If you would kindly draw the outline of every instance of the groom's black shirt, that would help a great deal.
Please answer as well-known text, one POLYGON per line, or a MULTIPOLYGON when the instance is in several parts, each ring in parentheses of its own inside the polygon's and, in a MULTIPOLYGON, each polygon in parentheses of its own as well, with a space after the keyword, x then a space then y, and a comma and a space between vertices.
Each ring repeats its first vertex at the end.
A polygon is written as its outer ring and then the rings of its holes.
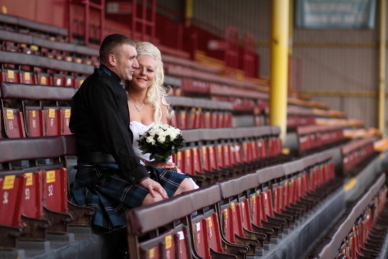
POLYGON ((126 92, 120 83, 120 79, 115 73, 102 66, 98 69, 95 69, 94 73, 87 78, 72 99, 71 104, 70 131, 76 134, 78 155, 82 155, 91 152, 102 152, 111 154, 114 158, 120 169, 127 177, 131 182, 135 183, 142 179, 149 176, 145 167, 140 165, 139 161, 134 152, 132 145, 133 138, 132 133, 129 128, 129 115, 126 92))

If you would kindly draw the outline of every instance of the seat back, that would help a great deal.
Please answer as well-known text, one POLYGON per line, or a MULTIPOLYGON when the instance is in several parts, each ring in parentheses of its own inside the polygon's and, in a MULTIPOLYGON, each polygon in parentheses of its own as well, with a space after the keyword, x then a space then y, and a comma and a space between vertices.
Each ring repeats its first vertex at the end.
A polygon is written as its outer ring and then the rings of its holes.
POLYGON ((12 173, 8 172, 4 172, 0 174, 0 196, 1 200, 0 207, 0 224, 4 225, 13 226, 20 226, 22 197, 22 191, 25 186, 23 171, 18 171, 12 173))
POLYGON ((202 258, 211 258, 211 249, 220 253, 224 253, 224 250, 222 246, 222 233, 220 228, 219 215, 217 208, 217 204, 221 199, 219 185, 214 185, 209 187, 197 190, 188 194, 191 198, 194 214, 189 218, 193 233, 193 242, 196 253, 202 258))
POLYGON ((187 234, 187 223, 184 219, 193 212, 190 195, 181 195, 157 203, 129 210, 126 216, 127 220, 129 253, 129 258, 153 258, 149 255, 161 256, 157 258, 190 258, 191 252, 189 236, 187 234), (149 234, 154 237, 144 243, 139 240, 144 234, 149 234), (165 232, 159 233, 161 227, 165 227, 165 232), (175 224, 177 221, 180 223, 175 224))

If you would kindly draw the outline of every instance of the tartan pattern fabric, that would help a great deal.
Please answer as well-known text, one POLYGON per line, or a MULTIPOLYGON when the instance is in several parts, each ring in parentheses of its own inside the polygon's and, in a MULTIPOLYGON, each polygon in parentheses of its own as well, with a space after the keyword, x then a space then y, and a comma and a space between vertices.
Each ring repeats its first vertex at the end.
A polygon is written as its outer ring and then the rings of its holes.
MULTIPOLYGON (((96 164, 92 165, 78 165, 78 170, 76 176, 76 181, 71 184, 70 189, 70 201, 80 206, 85 206, 95 208, 95 214, 93 220, 93 224, 110 230, 127 225, 125 224, 125 212, 132 208, 140 206, 148 192, 148 190, 139 185, 130 183, 119 170, 117 164, 96 164)), ((180 184, 186 177, 186 175, 176 173, 150 166, 147 166, 150 176, 150 178, 160 183, 170 198, 175 192, 180 184)))

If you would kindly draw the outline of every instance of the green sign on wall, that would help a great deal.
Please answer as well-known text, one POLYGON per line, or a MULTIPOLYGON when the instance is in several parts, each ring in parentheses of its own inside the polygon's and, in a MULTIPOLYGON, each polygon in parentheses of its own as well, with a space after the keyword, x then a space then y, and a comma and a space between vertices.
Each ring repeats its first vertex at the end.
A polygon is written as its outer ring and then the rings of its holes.
POLYGON ((297 27, 308 28, 372 28, 374 27, 376 0, 296 0, 295 17, 295 23, 297 27))

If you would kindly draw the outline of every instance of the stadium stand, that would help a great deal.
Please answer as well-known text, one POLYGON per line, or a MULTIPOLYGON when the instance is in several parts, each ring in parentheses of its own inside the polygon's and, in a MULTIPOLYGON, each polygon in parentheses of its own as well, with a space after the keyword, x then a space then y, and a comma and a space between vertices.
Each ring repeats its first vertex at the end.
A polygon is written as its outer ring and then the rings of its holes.
POLYGON ((312 253, 308 258, 358 258, 362 259, 367 258, 386 258, 386 250, 388 243, 386 239, 387 231, 386 221, 387 213, 387 206, 386 202, 387 188, 385 184, 386 180, 385 174, 381 174, 371 186, 365 190, 364 195, 352 204, 329 232, 322 242, 312 253))
MULTIPOLYGON (((344 112, 330 110, 327 104, 313 101, 298 94, 288 96, 287 128, 289 132, 283 145, 278 127, 268 126, 268 79, 256 77, 253 38, 246 34, 244 48, 238 50, 235 28, 229 27, 224 31, 230 35, 222 39, 198 29, 191 35, 194 40, 184 47, 198 45, 196 49, 184 50, 162 45, 167 39, 136 33, 134 37, 154 39, 162 51, 166 75, 164 85, 170 89, 168 100, 176 112, 170 123, 183 130, 184 147, 173 157, 178 167, 199 185, 199 189, 150 205, 132 209, 127 214, 129 258, 286 258, 339 258, 385 258, 388 250, 386 235, 386 188, 385 180, 387 144, 376 131, 364 132, 362 121, 347 119, 344 112), (209 39, 226 40, 233 46, 216 54, 224 60, 208 56, 201 49, 204 41, 209 39), (240 117, 249 116, 249 127, 242 127, 240 117), (242 60, 234 59, 239 51, 245 51, 242 60), (284 154, 284 148, 289 149, 289 154, 284 154), (345 208, 356 199, 349 209, 345 208), (350 128, 358 131, 343 131, 350 128)), ((69 100, 98 63, 98 50, 94 47, 79 45, 68 42, 68 30, 19 17, 0 14, 0 96, 1 102, 0 131, 0 258, 111 258, 101 235, 94 234, 90 224, 93 210, 79 207, 67 201, 67 187, 74 180, 76 147, 75 140, 68 127, 70 115, 69 100)), ((96 41, 102 29, 115 31, 116 22, 109 20, 105 28, 99 27, 93 12, 89 26, 80 17, 76 22, 80 27, 73 33, 82 36, 82 27, 94 27, 88 40, 96 41)), ((142 18, 141 23, 155 25, 155 19, 149 22, 142 18)))
MULTIPOLYGON (((335 181, 330 152, 323 152, 293 162, 259 170, 255 173, 224 181, 206 188, 202 188, 165 201, 129 211, 127 218, 129 233, 130 258, 149 258, 151 254, 158 258, 163 258, 167 253, 173 254, 179 258, 187 258, 187 252, 192 251, 194 257, 207 258, 218 258, 222 256, 226 258, 245 258, 245 256, 266 256, 263 258, 284 258, 275 256, 287 253, 287 242, 293 242, 295 235, 304 228, 308 226, 312 227, 320 220, 320 231, 327 227, 326 223, 330 223, 330 218, 322 218, 323 213, 317 213, 316 205, 320 204, 332 213, 332 217, 339 216, 344 202, 341 182, 335 181), (289 189, 284 188, 282 192, 291 194, 288 199, 284 199, 284 207, 279 214, 275 211, 280 208, 272 200, 273 189, 279 188, 277 182, 289 183, 289 189), (301 179, 305 176, 306 180, 322 179, 316 185, 309 183, 305 186, 301 179), (303 204, 306 209, 305 214, 299 213, 298 205, 303 204), (154 221, 154 215, 159 215, 158 211, 164 215, 160 221, 154 221), (176 213, 166 208, 173 208, 181 208, 176 213), (143 236, 153 237, 141 243, 143 236)), ((308 247, 312 243, 308 236, 303 236, 299 241, 308 247)), ((279 198, 280 193, 276 192, 275 200, 279 198)))

